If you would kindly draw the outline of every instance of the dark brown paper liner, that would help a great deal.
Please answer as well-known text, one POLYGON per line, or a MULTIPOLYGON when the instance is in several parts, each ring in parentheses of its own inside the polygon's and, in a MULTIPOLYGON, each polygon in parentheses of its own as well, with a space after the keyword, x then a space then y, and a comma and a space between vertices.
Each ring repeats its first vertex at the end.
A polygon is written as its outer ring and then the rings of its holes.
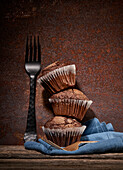
POLYGON ((71 116, 72 117, 79 119, 81 121, 83 119, 86 112, 92 103, 92 101, 90 100, 83 100, 67 99, 49 99, 49 101, 52 105, 53 110, 55 115, 71 116))
POLYGON ((47 74, 41 77, 37 80, 39 84, 40 84, 45 88, 52 93, 55 93, 61 90, 66 89, 66 88, 75 86, 75 81, 76 69, 75 65, 67 65, 69 66, 65 66, 50 72, 47 74))
POLYGON ((84 131, 86 127, 87 126, 77 127, 72 128, 60 129, 52 129, 46 128, 43 126, 42 128, 44 133, 45 133, 48 140, 50 140, 56 144, 60 146, 63 146, 64 147, 76 142, 77 141, 79 141, 81 137, 81 136, 84 131))

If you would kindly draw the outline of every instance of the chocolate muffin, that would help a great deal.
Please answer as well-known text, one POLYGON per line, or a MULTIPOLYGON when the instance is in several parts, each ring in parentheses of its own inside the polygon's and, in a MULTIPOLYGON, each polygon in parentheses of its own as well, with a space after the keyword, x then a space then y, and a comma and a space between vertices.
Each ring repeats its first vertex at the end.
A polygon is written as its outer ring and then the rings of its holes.
POLYGON ((81 121, 83 118, 87 110, 90 106, 92 104, 92 100, 89 100, 86 95, 83 94, 80 90, 74 89, 70 89, 63 91, 53 95, 51 97, 49 100, 49 101, 52 105, 53 110, 55 115, 58 115, 71 116, 71 117, 79 119, 81 121))
POLYGON ((38 80, 39 84, 40 84, 46 89, 52 93, 56 93, 56 92, 60 91, 69 87, 73 87, 75 84, 75 82, 76 68, 74 64, 70 65, 63 63, 59 63, 58 61, 56 62, 55 62, 48 66, 42 70, 41 75, 38 80))
POLYGON ((82 126, 77 120, 70 118, 60 116, 56 116, 47 122, 46 123, 42 128, 44 132, 46 135, 47 139, 52 141, 58 145, 61 146, 67 146, 75 142, 80 140, 80 138, 86 127, 87 126, 82 126))
POLYGON ((65 63, 67 64, 63 63, 61 63, 57 61, 49 65, 41 71, 41 76, 43 76, 52 71, 59 68, 63 67, 70 64, 65 63))

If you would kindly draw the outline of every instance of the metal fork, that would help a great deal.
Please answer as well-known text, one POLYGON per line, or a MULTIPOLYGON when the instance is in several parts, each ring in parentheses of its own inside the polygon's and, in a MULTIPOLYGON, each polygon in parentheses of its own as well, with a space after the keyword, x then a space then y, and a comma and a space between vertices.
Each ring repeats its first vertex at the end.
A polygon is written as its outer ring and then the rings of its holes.
POLYGON ((24 142, 31 141, 36 141, 37 139, 36 124, 35 107, 35 98, 36 80, 37 76, 39 73, 41 69, 41 54, 40 50, 39 35, 36 39, 35 35, 34 37, 30 36, 30 38, 27 37, 26 47, 25 62, 25 69, 30 78, 30 92, 29 107, 28 112, 27 123, 26 130, 24 136, 24 142), (37 46, 35 45, 37 44, 37 46), (37 40, 37 43, 36 42, 37 40))

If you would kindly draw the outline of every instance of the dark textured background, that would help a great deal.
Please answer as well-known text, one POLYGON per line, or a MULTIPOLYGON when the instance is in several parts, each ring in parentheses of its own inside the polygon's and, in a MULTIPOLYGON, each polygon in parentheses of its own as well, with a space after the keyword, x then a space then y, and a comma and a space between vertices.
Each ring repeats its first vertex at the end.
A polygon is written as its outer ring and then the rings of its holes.
MULTIPOLYGON (((75 63, 77 68, 77 85, 93 102, 91 108, 83 120, 87 120, 95 116, 101 121, 110 122, 112 123, 116 131, 123 131, 122 100, 122 57, 121 53, 122 49, 121 43, 122 37, 122 1, 118 0, 57 0, 51 1, 43 0, 39 0, 35 2, 32 0, 13 1, 7 0, 5 1, 1 0, 0 3, 1 22, 0 31, 0 106, 0 144, 23 144, 23 135, 25 131, 29 96, 29 79, 24 69, 24 62, 25 42, 27 34, 38 35, 40 36, 42 49, 42 68, 55 61, 58 60, 62 62, 65 61, 75 63)), ((53 116, 52 111, 51 112, 47 100, 48 96, 41 86, 37 84, 36 105, 37 128, 39 137, 43 135, 40 128, 47 120, 53 116)))

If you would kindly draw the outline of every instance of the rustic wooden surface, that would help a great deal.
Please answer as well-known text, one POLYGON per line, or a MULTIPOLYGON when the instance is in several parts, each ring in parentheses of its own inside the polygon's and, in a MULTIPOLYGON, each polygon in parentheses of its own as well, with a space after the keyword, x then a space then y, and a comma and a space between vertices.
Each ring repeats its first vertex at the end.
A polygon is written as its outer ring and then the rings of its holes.
POLYGON ((118 153, 100 154, 85 155, 61 156, 53 156, 45 155, 35 151, 25 150, 23 146, 10 146, 6 145, 2 146, 1 144, 0 149, 0 169, 4 170, 5 169, 104 169, 102 170, 107 169, 115 170, 113 169, 119 170, 123 168, 123 153, 118 153))
MULTIPOLYGON (((23 144, 23 136, 26 126, 26 122, 29 98, 29 79, 24 69, 24 62, 25 42, 27 34, 39 35, 41 39, 42 61, 42 68, 43 68, 55 61, 58 60, 62 62, 65 61, 75 63, 77 68, 77 85, 93 102, 91 108, 83 120, 87 120, 95 116, 101 121, 110 122, 112 123, 116 131, 123 131, 122 118, 122 55, 121 51, 122 39, 122 0, 104 0, 100 1, 96 0, 76 0, 78 1, 70 0, 39 0, 35 1, 33 0, 27 1, 25 0, 21 1, 13 0, 15 1, 5 0, 7 1, 0 0, 0 19, 1 23, 0 30, 0 105, 0 144, 23 144)), ((43 136, 41 129, 41 127, 47 120, 53 116, 52 111, 48 103, 48 95, 41 86, 37 85, 36 104, 36 112, 38 136, 43 136)))

